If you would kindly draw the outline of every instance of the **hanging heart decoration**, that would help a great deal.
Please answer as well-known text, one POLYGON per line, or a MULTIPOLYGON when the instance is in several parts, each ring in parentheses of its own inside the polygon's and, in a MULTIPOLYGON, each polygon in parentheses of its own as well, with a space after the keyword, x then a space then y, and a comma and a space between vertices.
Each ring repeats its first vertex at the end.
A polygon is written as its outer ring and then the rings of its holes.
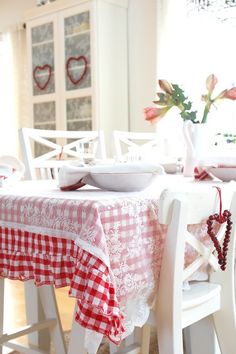
POLYGON ((220 198, 220 210, 219 214, 215 213, 215 214, 209 216, 207 220, 207 233, 211 239, 213 243, 217 253, 218 257, 218 262, 220 266, 220 268, 224 271, 226 268, 227 258, 228 246, 230 239, 231 231, 233 222, 231 220, 231 215, 230 211, 226 210, 222 211, 222 204, 221 191, 219 187, 214 187, 218 190, 220 198), (225 223, 226 221, 226 229, 224 237, 222 246, 221 246, 216 234, 213 229, 216 222, 217 223, 221 224, 225 223))
MULTIPOLYGON (((87 72, 88 62, 85 56, 79 56, 77 57, 69 57, 67 60, 66 65, 66 69, 67 75, 72 83, 75 85, 78 85, 82 80, 87 72), (82 65, 82 70, 77 77, 77 74, 75 77, 75 70, 73 70, 73 63, 76 63, 79 67, 79 69, 82 65)), ((76 70, 77 72, 79 71, 77 70, 76 70)))
POLYGON ((52 66, 48 64, 46 64, 42 66, 36 66, 33 71, 33 78, 36 85, 38 89, 43 90, 47 87, 50 81, 52 73, 52 66), (42 83, 39 79, 39 77, 44 79, 42 83))

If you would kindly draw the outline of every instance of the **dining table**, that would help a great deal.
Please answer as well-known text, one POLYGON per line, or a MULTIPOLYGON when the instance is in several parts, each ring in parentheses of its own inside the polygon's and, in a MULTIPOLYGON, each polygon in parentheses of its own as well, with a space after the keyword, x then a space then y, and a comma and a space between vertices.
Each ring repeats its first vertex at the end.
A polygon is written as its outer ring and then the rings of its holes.
MULTIPOLYGON (((180 174, 158 176, 151 184, 141 191, 127 192, 117 192, 104 190, 87 185, 73 191, 61 191, 56 180, 22 180, 0 189, 0 273, 2 277, 21 281, 33 280, 37 287, 51 283, 56 288, 69 286, 68 296, 76 298, 77 308, 73 319, 88 331, 86 346, 90 350, 91 337, 96 331, 98 344, 105 337, 114 344, 119 345, 123 338, 131 334, 136 326, 142 327, 148 318, 150 309, 156 298, 166 232, 166 227, 158 222, 158 209, 160 193, 167 188, 211 188, 215 184, 227 192, 236 189, 235 182, 223 183, 219 181, 198 181, 180 174)), ((206 234, 206 226, 194 226, 199 234, 206 234)), ((202 274, 197 275, 201 280, 202 274)))

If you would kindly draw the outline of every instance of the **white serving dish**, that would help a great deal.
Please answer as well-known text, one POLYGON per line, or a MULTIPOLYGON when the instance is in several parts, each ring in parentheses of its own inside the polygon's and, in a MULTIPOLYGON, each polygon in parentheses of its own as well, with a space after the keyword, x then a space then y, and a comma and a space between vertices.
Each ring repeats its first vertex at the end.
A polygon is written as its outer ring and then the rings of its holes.
POLYGON ((235 180, 236 182, 236 167, 232 167, 228 166, 230 167, 207 167, 207 172, 208 172, 215 177, 223 181, 228 182, 232 180, 235 180))
POLYGON ((151 173, 145 172, 147 173, 139 173, 135 172, 131 173, 130 172, 126 173, 99 173, 91 172, 90 175, 91 179, 90 183, 91 185, 93 180, 95 186, 105 190, 125 192, 139 191, 144 189, 148 187, 154 180, 158 174, 151 173))

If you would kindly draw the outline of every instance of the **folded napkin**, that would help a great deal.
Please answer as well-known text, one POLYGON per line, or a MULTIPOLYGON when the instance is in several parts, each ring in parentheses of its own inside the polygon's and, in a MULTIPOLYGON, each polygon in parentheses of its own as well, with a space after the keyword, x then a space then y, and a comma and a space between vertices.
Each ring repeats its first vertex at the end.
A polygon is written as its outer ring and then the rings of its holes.
POLYGON ((16 158, 14 156, 6 155, 2 155, 4 156, 0 156, 0 187, 8 186, 19 180, 24 176, 25 168, 24 164, 16 158))
POLYGON ((214 178, 206 171, 208 170, 199 166, 194 168, 194 179, 197 180, 201 181, 202 180, 211 180, 214 178))
POLYGON ((144 183, 149 183, 150 179, 144 178, 146 174, 147 177, 162 174, 164 174, 164 170, 162 166, 158 164, 142 162, 133 162, 131 163, 118 163, 102 165, 88 166, 82 165, 78 166, 72 165, 65 165, 60 168, 59 173, 59 186, 61 190, 66 191, 75 190, 87 184, 100 188, 102 183, 98 183, 96 176, 106 176, 108 181, 106 186, 106 178, 102 184, 103 189, 124 191, 133 190, 139 190, 148 187, 144 183), (127 183, 126 186, 122 185, 119 187, 119 182, 114 178, 122 176, 127 183), (143 178, 140 185, 140 180, 138 181, 138 177, 139 177, 143 178))

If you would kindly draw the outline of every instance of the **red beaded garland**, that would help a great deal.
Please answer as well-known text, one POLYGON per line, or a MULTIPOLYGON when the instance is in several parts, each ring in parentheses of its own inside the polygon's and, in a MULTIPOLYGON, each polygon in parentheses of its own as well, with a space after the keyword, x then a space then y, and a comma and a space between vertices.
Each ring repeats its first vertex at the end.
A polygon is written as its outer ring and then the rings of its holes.
POLYGON ((42 66, 36 66, 33 71, 33 78, 38 89, 43 90, 46 88, 49 83, 50 80, 52 75, 52 66, 48 64, 46 64, 42 66), (40 83, 40 81, 38 81, 37 75, 38 71, 40 74, 40 71, 44 72, 44 71, 48 73, 48 75, 45 82, 44 83, 40 83))
POLYGON ((86 57, 82 55, 81 56, 75 57, 69 57, 67 60, 66 65, 66 69, 67 75, 72 83, 75 85, 78 85, 83 79, 87 71, 88 67, 88 62, 86 57), (71 63, 75 62, 74 61, 78 63, 80 62, 83 64, 82 71, 79 76, 78 78, 74 78, 71 71, 71 63))
POLYGON ((207 232, 213 243, 217 252, 218 256, 218 262, 220 266, 220 268, 224 271, 226 267, 227 259, 228 244, 230 240, 230 236, 232 227, 231 214, 228 210, 224 210, 223 214, 216 214, 210 215, 208 219, 207 220, 207 232), (226 222, 227 224, 224 238, 222 248, 213 230, 213 224, 214 222, 218 222, 218 223, 222 224, 226 222))

